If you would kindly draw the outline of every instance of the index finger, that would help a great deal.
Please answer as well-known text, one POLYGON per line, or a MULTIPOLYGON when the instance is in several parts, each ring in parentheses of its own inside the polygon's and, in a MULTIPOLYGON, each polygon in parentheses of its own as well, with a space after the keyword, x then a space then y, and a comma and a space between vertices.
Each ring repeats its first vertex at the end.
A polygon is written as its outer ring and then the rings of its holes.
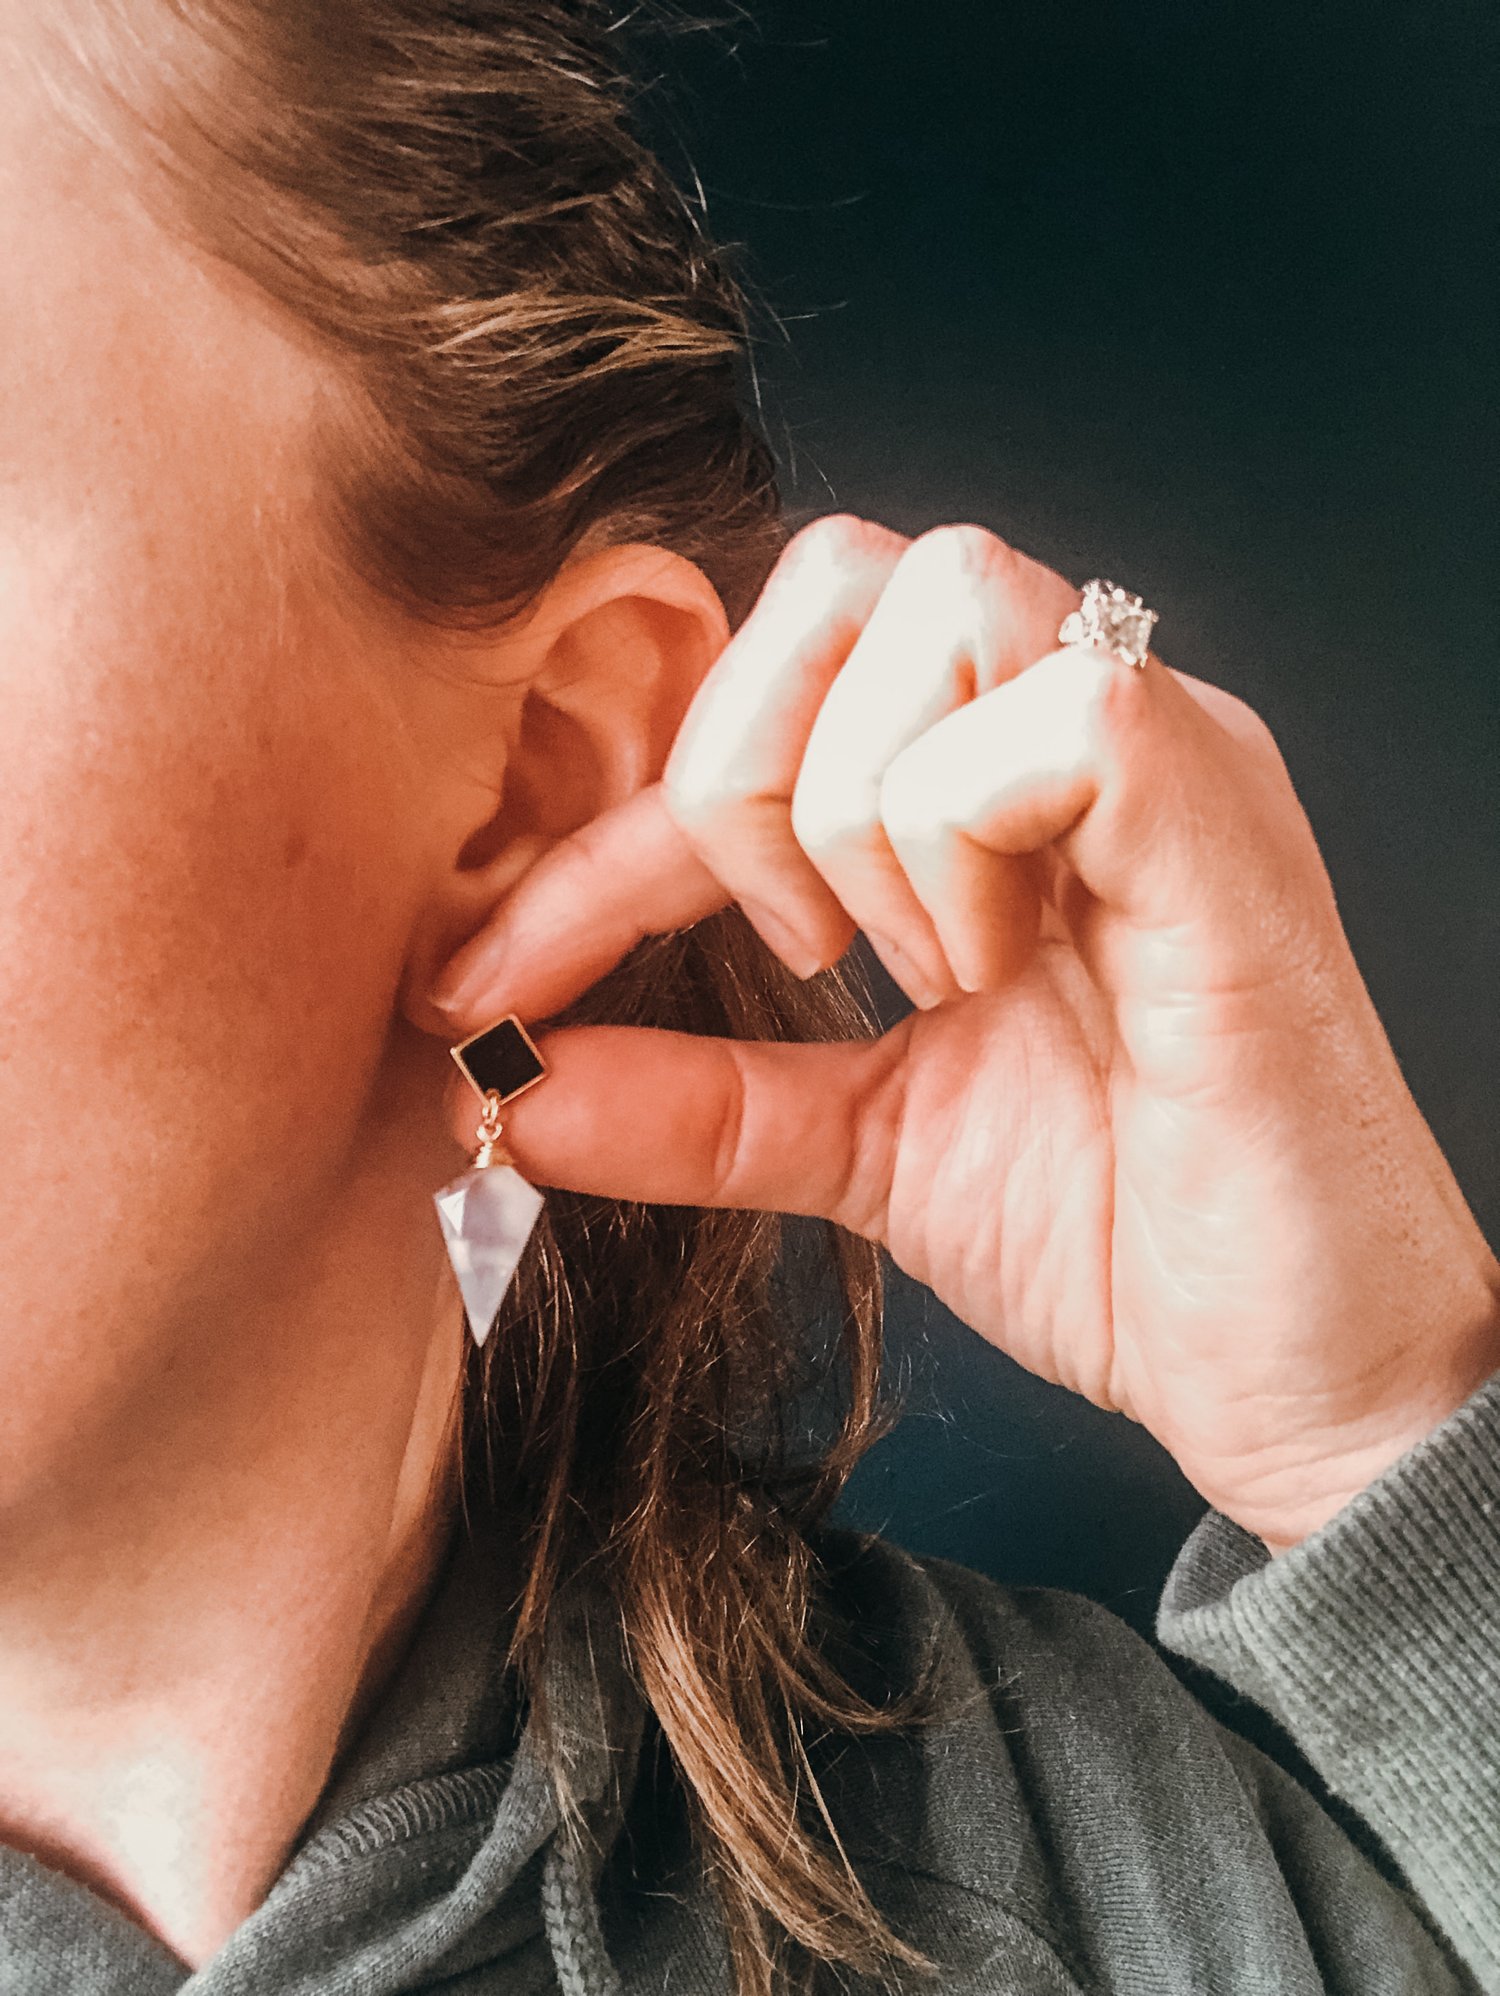
POLYGON ((551 1018, 583 994, 646 937, 689 926, 729 904, 733 897, 704 863, 666 807, 660 782, 640 790, 571 833, 527 871, 485 927, 454 956, 429 998, 460 1032, 479 1027, 500 1008, 530 1019, 551 1018))

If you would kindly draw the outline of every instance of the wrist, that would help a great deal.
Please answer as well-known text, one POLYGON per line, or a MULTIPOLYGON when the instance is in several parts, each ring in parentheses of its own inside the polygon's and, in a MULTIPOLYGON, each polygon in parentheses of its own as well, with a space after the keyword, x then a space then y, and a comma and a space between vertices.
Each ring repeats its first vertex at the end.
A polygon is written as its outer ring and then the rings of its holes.
POLYGON ((1281 1513, 1254 1515, 1260 1507, 1218 1508, 1265 1544, 1272 1558, 1281 1557, 1328 1523, 1359 1495, 1460 1409, 1500 1368, 1500 1264, 1492 1264, 1485 1276, 1485 1299, 1464 1327, 1438 1344, 1427 1345, 1428 1368, 1393 1407, 1360 1423, 1358 1434, 1331 1439, 1322 1461, 1308 1473, 1306 1492, 1281 1513))

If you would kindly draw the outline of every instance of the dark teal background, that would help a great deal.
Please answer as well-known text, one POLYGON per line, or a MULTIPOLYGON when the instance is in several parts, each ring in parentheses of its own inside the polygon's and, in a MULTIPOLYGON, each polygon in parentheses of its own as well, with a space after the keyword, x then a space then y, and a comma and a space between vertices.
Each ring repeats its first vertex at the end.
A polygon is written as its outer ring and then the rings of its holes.
MULTIPOLYGON (((977 520, 1072 576, 1112 576, 1158 608, 1160 655, 1250 701, 1273 727, 1323 848, 1354 949, 1411 1086, 1493 1244, 1500 1236, 1500 862, 1495 334, 1500 16, 1491 4, 1096 4, 983 0, 796 0, 750 7, 742 24, 662 51, 654 133, 687 181, 693 171, 759 302, 758 386, 796 517, 849 508, 912 533, 943 520, 977 520)), ((898 1274, 888 1328, 892 1382, 909 1388, 908 1418, 859 1468, 839 1516, 996 1575, 1077 1588, 1146 1628, 1166 1567, 1203 1504, 1144 1433, 1029 1378, 898 1274)))

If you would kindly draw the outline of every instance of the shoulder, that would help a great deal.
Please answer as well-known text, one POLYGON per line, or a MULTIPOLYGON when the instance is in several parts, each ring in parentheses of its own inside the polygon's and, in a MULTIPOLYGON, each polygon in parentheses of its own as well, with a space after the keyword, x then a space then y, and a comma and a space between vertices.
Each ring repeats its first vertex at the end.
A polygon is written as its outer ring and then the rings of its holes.
POLYGON ((952 1688, 971 1680, 1013 1702, 1036 1698, 1052 1706, 1065 1696, 1075 1715, 1098 1695, 1116 1722, 1122 1686, 1150 1687, 1176 1707, 1186 1694, 1156 1649, 1110 1611, 1081 1595, 1044 1586, 1008 1586, 948 1558, 913 1554, 876 1534, 825 1524, 807 1535, 816 1558, 823 1637, 858 1671, 897 1693, 910 1686, 925 1668, 937 1670, 952 1688))
POLYGON ((1100 1604, 1056 1588, 1007 1586, 947 1558, 913 1555, 876 1535, 823 1525, 806 1536, 818 1559, 818 1634, 843 1677, 874 1704, 898 1697, 927 1678, 940 1709, 935 1724, 827 1743, 823 1760, 841 1831, 883 1875, 918 1879, 917 1914, 941 1920, 947 1932, 982 1908, 1038 1938, 1081 1987, 1142 1988, 1121 1964, 1147 1965, 1153 1991, 1235 1990, 1448 1991, 1458 1987, 1406 1897, 1382 1878, 1310 1792, 1255 1746, 1221 1724, 1152 1645, 1100 1604))
POLYGON ((845 1680, 872 1703, 885 1705, 927 1687, 933 1719, 880 1749, 913 1754, 942 1777, 923 1789, 928 1806, 961 1814, 978 1805, 980 1792, 1058 1861, 1113 1866, 1122 1850, 1239 1836, 1247 1851, 1263 1843, 1268 1811, 1294 1789, 1298 1807, 1309 1800, 1259 1750, 1224 1726, 1152 1644, 1101 1604, 1052 1586, 1011 1586, 945 1557, 913 1554, 874 1534, 826 1526, 807 1536, 819 1562, 817 1640, 845 1680))
POLYGON ((827 1658, 858 1693, 879 1706, 927 1685, 934 1719, 898 1732, 830 1737, 815 1764, 840 1827, 866 1868, 917 1880, 929 1914, 952 1923, 983 1908, 1023 1924, 1087 1987, 1094 1936, 1080 1934, 1075 1917, 1092 1903, 1132 1904, 1144 1934, 1195 1870, 1198 1835, 1237 1833, 1248 1851, 1261 1841, 1254 1806, 1221 1744, 1223 1735, 1147 1642, 1102 1606, 1057 1588, 1008 1586, 946 1558, 914 1555, 877 1535, 824 1525, 807 1535, 818 1562, 816 1635, 827 1658))
POLYGON ((1063 1832, 1080 1850, 1102 1835, 1115 1847, 1133 1832, 1143 1843, 1235 1833, 1258 1846, 1275 1816, 1321 1814, 1320 1803, 1258 1744, 1219 1716, 1235 1697, 1226 1685, 1206 1704, 1161 1651, 1108 1609, 1080 1594, 1041 1585, 1010 1586, 943 1556, 913 1554, 875 1534, 826 1525, 807 1535, 819 1563, 817 1640, 853 1689, 875 1704, 889 1703, 929 1686, 935 1722, 911 1735, 916 1751, 960 1762, 1029 1815, 1044 1840, 1063 1832))

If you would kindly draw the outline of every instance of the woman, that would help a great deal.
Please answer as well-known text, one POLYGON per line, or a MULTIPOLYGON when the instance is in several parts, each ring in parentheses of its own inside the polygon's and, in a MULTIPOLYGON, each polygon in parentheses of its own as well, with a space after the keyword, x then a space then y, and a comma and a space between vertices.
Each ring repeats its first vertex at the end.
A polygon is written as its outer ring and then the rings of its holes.
POLYGON ((9 1992, 726 1991, 858 1986, 976 1991, 1382 1992, 1500 1988, 1494 1709, 1500 1271, 1405 1086, 1351 957, 1310 829, 1265 725, 1228 693, 1064 625, 1079 591, 977 528, 904 538, 863 520, 822 521, 784 546, 768 457, 735 400, 741 301, 695 219, 632 132, 613 19, 587 1, 63 0, 6 8, 0 145, 6 285, 0 1109, 9 1138, 0 1473, 0 1987, 9 1992), (825 1523, 843 1477, 892 1416, 878 1398, 880 1246, 982 1334, 1037 1371, 1146 1424, 1213 1505, 1168 1581, 1161 1638, 1274 1712, 1330 1787, 1325 1804, 1208 1714, 1123 1624, 1068 1594, 1017 1590, 825 1523), (472 1341, 431 1201, 475 1145, 476 1097, 448 1054, 511 1012, 533 1027, 548 1072, 506 1111, 504 1141, 545 1204, 499 1318, 472 1341), (780 1291, 782 1212, 827 1223, 850 1408, 834 1443, 809 1463, 786 1447, 785 1416, 831 1361, 780 1291), (859 925, 918 1008, 875 1039, 840 960, 859 925))

